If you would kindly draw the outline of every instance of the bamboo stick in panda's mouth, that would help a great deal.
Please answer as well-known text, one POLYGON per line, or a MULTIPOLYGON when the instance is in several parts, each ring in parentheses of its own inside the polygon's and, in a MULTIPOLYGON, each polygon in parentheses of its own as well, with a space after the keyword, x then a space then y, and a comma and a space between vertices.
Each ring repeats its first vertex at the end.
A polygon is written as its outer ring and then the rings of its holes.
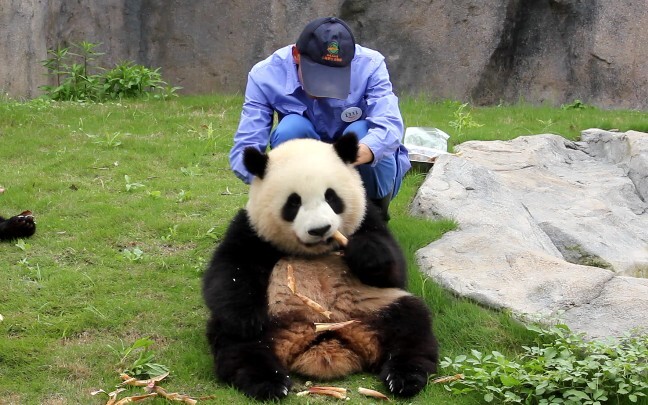
POLYGON ((346 236, 344 236, 338 229, 332 236, 332 237, 340 246, 341 247, 346 247, 348 243, 348 240, 346 236))

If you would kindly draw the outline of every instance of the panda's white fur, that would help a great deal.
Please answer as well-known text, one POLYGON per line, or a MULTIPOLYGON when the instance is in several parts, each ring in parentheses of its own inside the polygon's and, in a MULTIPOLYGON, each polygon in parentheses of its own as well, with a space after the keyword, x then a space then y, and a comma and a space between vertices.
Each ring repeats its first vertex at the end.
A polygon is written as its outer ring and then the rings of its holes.
POLYGON ((285 143, 268 153, 269 161, 264 178, 255 177, 251 185, 247 209, 249 219, 258 235, 275 245, 283 251, 299 255, 311 255, 325 253, 332 249, 331 236, 338 230, 346 236, 355 232, 362 222, 366 206, 366 198, 360 175, 353 165, 343 162, 334 149, 332 145, 310 139, 296 139, 285 143), (293 192, 301 197, 301 206, 293 222, 288 222, 281 217, 282 207, 293 192), (326 189, 333 189, 344 203, 345 209, 338 216, 326 200, 325 195, 326 189), (323 236, 309 234, 309 230, 320 228, 330 226, 323 236))

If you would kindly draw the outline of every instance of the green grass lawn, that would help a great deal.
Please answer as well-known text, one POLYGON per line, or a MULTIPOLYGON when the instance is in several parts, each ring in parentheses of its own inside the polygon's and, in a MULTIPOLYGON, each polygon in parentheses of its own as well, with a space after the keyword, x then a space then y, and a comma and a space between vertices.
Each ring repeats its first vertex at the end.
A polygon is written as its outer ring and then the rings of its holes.
MULTIPOLYGON (((118 371, 132 366, 139 353, 123 357, 125 349, 144 337, 152 339, 153 362, 168 366, 171 376, 161 385, 171 392, 181 392, 195 397, 214 395, 207 403, 249 404, 250 400, 215 380, 204 331, 207 313, 201 298, 201 275, 208 259, 236 211, 245 205, 247 189, 229 170, 227 158, 240 113, 241 96, 214 95, 176 98, 168 101, 129 102, 98 104, 0 101, 0 187, 7 189, 0 197, 0 214, 7 216, 29 209, 34 212, 39 226, 35 237, 22 241, 0 243, 0 353, 0 404, 104 404, 106 397, 91 397, 90 392, 101 388, 111 392, 120 381, 118 371)), ((390 225, 409 259, 410 291, 425 298, 435 314, 434 329, 441 344, 442 356, 454 356, 474 350, 516 353, 536 336, 503 313, 480 307, 465 299, 456 298, 419 273, 413 253, 455 227, 451 221, 430 222, 408 216, 408 206, 426 174, 412 171, 406 178, 401 193, 392 205, 390 225)), ((407 126, 435 126, 451 134, 450 146, 471 139, 509 139, 523 135, 553 132, 575 140, 582 129, 593 128, 648 131, 647 113, 628 111, 604 111, 590 108, 564 109, 518 105, 467 109, 463 118, 483 126, 456 128, 458 103, 403 99, 402 110, 407 126)), ((430 385, 422 394, 407 403, 480 404, 481 395, 455 396, 439 385, 430 385)), ((384 390, 373 375, 359 375, 329 384, 352 388, 351 403, 373 403, 355 393, 357 386, 384 390)), ((327 403, 331 399, 291 396, 284 403, 327 403)), ((158 398, 148 403, 168 403, 158 398)))

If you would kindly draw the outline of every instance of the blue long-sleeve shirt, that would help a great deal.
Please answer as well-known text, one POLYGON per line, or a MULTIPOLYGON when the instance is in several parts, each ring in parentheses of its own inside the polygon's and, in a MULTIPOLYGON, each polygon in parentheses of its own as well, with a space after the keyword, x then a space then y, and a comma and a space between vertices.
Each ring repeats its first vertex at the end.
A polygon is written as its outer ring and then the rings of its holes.
POLYGON ((230 165, 235 174, 246 183, 251 183, 252 176, 243 165, 243 150, 251 146, 263 151, 267 148, 273 123, 273 113, 277 113, 280 120, 284 115, 295 114, 302 115, 310 120, 323 141, 332 142, 342 135, 343 131, 350 123, 342 120, 341 113, 351 107, 361 108, 362 116, 358 119, 366 119, 370 124, 370 131, 361 141, 371 149, 374 156, 374 166, 385 157, 397 154, 399 171, 398 176, 402 177, 411 166, 406 148, 401 144, 404 127, 396 96, 393 92, 391 83, 383 55, 376 51, 357 45, 352 63, 350 94, 346 100, 327 98, 313 99, 304 92, 298 78, 297 69, 292 56, 292 44, 280 49, 264 60, 256 64, 249 73, 244 102, 237 132, 234 137, 234 144, 230 152, 230 165))

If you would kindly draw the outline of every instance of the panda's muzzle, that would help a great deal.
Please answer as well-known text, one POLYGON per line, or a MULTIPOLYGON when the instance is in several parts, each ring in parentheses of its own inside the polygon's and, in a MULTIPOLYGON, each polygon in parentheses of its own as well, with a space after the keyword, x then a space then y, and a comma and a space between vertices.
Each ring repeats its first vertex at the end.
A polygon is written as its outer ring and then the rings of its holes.
POLYGON ((301 241, 304 245, 310 247, 320 245, 326 245, 332 243, 333 241, 331 230, 331 225, 325 225, 325 226, 309 229, 307 233, 311 237, 312 242, 301 241))
POLYGON ((308 234, 312 236, 322 237, 331 229, 331 225, 327 225, 317 228, 313 228, 308 231, 308 234))

